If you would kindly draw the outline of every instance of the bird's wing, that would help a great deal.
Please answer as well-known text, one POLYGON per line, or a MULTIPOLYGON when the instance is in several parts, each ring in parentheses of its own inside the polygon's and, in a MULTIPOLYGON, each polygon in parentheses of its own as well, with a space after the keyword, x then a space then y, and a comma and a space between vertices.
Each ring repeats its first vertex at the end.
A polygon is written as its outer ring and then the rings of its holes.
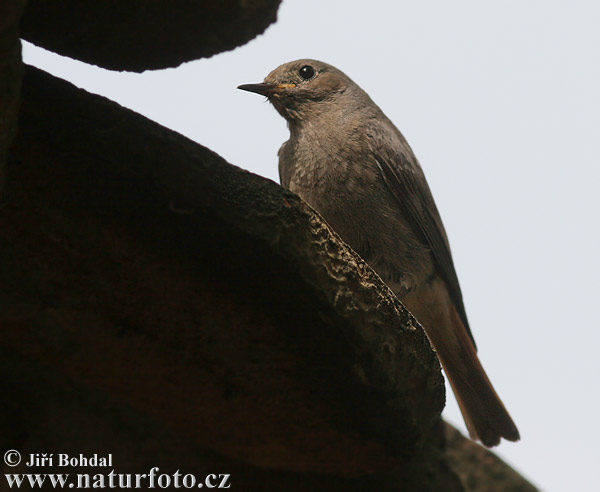
POLYGON ((459 283, 454 266, 446 233, 437 208, 421 167, 416 160, 406 142, 402 139, 402 147, 406 147, 405 151, 388 150, 387 152, 375 152, 377 164, 386 184, 413 228, 422 241, 429 247, 433 255, 437 266, 448 286, 457 310, 474 344, 474 339, 469 326, 465 310, 459 283))

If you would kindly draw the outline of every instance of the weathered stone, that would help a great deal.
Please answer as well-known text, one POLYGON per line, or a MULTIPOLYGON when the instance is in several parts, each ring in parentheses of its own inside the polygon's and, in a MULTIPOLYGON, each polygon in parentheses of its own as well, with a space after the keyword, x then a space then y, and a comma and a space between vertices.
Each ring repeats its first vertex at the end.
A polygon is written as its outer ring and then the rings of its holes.
POLYGON ((149 69, 157 69, 177 66, 184 62, 213 55, 242 45, 260 34, 275 21, 280 0, 34 0, 30 0, 22 21, 22 37, 37 45, 60 54, 109 69, 140 72, 149 69))

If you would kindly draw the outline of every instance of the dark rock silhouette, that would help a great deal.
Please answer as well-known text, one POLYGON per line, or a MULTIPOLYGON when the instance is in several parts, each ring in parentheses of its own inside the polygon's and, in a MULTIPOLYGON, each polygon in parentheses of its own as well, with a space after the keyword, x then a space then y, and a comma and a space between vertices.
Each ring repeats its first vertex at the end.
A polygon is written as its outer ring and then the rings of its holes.
POLYGON ((21 30, 23 38, 37 45, 58 53, 109 69, 139 72, 149 69, 158 69, 178 66, 182 63, 232 49, 247 42, 263 32, 275 20, 280 0, 143 0, 60 0, 56 1, 40 0, 28 0, 28 6, 22 21, 21 30))

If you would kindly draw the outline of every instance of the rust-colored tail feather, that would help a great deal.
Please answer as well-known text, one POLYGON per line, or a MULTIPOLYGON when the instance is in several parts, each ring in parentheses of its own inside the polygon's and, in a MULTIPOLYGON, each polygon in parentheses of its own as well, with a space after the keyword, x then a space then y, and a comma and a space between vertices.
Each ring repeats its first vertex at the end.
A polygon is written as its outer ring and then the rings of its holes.
POLYGON ((428 334, 435 348, 455 394, 471 437, 480 440, 485 446, 490 447, 498 445, 502 437, 510 441, 516 441, 520 439, 519 431, 493 387, 479 360, 474 345, 457 313, 452 308, 453 336, 436 336, 428 330, 428 334))

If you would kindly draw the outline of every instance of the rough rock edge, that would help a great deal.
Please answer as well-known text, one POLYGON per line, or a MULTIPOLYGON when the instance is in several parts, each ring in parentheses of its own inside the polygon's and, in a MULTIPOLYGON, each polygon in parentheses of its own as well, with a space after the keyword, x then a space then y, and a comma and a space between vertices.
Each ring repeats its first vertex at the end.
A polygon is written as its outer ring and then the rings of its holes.
POLYGON ((121 70, 137 72, 175 67, 185 62, 212 56, 218 53, 231 50, 248 42, 264 32, 276 19, 280 0, 178 0, 170 2, 162 0, 104 0, 100 2, 93 0, 30 0, 23 16, 21 29, 23 38, 50 51, 111 70, 121 70))

